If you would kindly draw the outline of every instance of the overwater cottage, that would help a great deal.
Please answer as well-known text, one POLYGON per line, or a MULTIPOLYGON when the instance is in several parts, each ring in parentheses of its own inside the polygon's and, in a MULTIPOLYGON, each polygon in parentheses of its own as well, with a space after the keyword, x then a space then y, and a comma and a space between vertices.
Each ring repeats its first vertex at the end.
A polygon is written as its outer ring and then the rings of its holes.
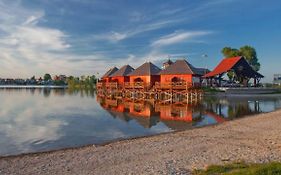
POLYGON ((114 67, 110 69, 101 77, 101 81, 106 83, 110 82, 111 78, 110 76, 114 73, 119 70, 118 68, 114 67))
POLYGON ((169 60, 163 64, 163 70, 158 67, 151 62, 147 62, 143 64, 134 70, 131 66, 127 65, 123 66, 120 70, 115 70, 118 68, 114 68, 110 70, 103 76, 102 81, 97 84, 97 92, 99 96, 103 96, 111 98, 119 98, 142 99, 155 99, 165 101, 165 102, 182 101, 182 100, 187 103, 198 100, 201 96, 202 92, 199 88, 192 88, 195 86, 200 86, 201 78, 208 70, 204 69, 196 68, 190 64, 185 60, 178 60, 174 63, 170 60, 169 60))
POLYGON ((208 72, 210 72, 206 69, 200 68, 196 68, 189 63, 185 60, 177 60, 176 62, 170 65, 163 70, 159 73, 160 77, 160 83, 161 87, 163 87, 167 86, 167 88, 171 88, 170 87, 173 83, 179 85, 191 87, 189 86, 200 86, 201 81, 201 77, 208 72))
POLYGON ((134 67, 133 69, 130 65, 124 65, 124 66, 120 68, 120 69, 109 76, 111 78, 110 82, 115 82, 119 84, 122 84, 126 82, 130 82, 130 77, 127 75, 134 71, 134 67))
POLYGON ((134 71, 129 74, 128 74, 130 78, 130 83, 133 84, 138 84, 138 82, 141 86, 140 87, 144 86, 145 87, 152 87, 155 83, 160 81, 159 71, 160 73, 161 69, 152 63, 151 62, 147 62, 142 65, 134 70, 134 71))

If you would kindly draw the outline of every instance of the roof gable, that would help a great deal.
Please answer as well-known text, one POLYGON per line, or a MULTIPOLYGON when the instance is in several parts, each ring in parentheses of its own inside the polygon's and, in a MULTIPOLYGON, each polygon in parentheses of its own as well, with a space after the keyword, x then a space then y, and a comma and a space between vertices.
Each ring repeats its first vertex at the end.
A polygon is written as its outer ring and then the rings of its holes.
POLYGON ((141 76, 154 75, 158 75, 158 74, 161 70, 161 69, 152 63, 151 62, 147 62, 145 63, 139 67, 129 74, 129 76, 141 76))
POLYGON ((106 78, 113 74, 114 73, 119 70, 118 68, 114 67, 110 69, 100 78, 106 78))
POLYGON ((214 70, 204 76, 205 77, 213 77, 217 75, 222 74, 229 71, 235 69, 235 70, 242 69, 235 73, 239 73, 240 75, 252 77, 262 77, 264 76, 260 74, 254 70, 253 69, 245 59, 243 56, 239 56, 237 57, 226 58, 221 61, 214 70))
POLYGON ((111 77, 126 76, 130 73, 134 71, 134 67, 133 69, 130 65, 124 65, 124 66, 119 69, 119 70, 109 76, 111 77))
POLYGON ((158 74, 162 75, 166 75, 181 74, 199 74, 200 76, 201 72, 202 71, 200 71, 185 60, 177 60, 177 61, 168 67, 164 70, 163 70, 158 74))

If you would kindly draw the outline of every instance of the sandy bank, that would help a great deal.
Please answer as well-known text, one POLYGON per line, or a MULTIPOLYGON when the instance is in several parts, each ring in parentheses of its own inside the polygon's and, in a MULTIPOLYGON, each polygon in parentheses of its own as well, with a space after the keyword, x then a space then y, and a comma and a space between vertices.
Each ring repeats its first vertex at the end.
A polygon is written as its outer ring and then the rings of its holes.
POLYGON ((188 174, 194 168, 202 168, 210 164, 218 164, 240 160, 251 162, 281 161, 281 110, 270 113, 263 114, 224 123, 219 125, 178 132, 144 138, 120 141, 103 146, 90 146, 81 148, 57 151, 48 153, 31 154, 20 156, 8 157, 0 159, 0 174, 174 174, 188 174))

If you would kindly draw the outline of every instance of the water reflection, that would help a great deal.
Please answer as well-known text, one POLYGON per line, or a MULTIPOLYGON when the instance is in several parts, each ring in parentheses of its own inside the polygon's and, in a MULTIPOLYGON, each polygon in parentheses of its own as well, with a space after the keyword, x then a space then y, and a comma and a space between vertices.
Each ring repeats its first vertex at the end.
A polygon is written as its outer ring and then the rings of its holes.
POLYGON ((264 112, 269 112, 277 109, 281 107, 281 96, 275 96, 270 96, 256 97, 226 97, 206 96, 200 103, 194 104, 165 104, 155 101, 139 101, 135 102, 130 99, 110 99, 97 97, 97 100, 103 108, 111 114, 115 118, 117 117, 126 122, 133 120, 137 120, 144 128, 150 128, 160 122, 164 123, 168 127, 172 130, 178 130, 207 125, 225 122, 225 121, 264 112))
POLYGON ((103 143, 117 139, 148 135, 176 130, 189 129, 196 127, 219 123, 247 115, 256 113, 273 111, 281 106, 281 101, 279 96, 262 97, 227 98, 223 97, 205 97, 201 103, 191 105, 181 104, 164 104, 153 101, 131 101, 127 99, 115 99, 97 98, 94 91, 82 91, 67 89, 0 89, 0 155, 6 155, 50 150, 69 147, 74 147, 83 145, 103 143))

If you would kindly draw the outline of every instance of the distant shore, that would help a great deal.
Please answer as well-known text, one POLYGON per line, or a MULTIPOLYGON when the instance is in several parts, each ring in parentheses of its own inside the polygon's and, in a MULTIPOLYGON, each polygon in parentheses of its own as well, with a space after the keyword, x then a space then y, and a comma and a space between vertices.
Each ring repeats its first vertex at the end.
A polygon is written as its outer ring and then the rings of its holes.
POLYGON ((55 89, 64 89, 69 87, 66 85, 61 85, 63 86, 59 85, 0 85, 0 89, 30 89, 37 88, 42 89, 46 88, 55 89))
POLYGON ((196 129, 141 138, 118 141, 101 146, 89 146, 72 149, 67 149, 51 152, 30 154, 0 158, 0 174, 171 174, 175 173, 189 174, 193 168, 203 168, 211 164, 222 164, 242 160, 248 162, 260 163, 272 161, 281 161, 281 129, 280 125, 281 121, 281 110, 273 112, 261 114, 223 123, 223 124, 196 129))

